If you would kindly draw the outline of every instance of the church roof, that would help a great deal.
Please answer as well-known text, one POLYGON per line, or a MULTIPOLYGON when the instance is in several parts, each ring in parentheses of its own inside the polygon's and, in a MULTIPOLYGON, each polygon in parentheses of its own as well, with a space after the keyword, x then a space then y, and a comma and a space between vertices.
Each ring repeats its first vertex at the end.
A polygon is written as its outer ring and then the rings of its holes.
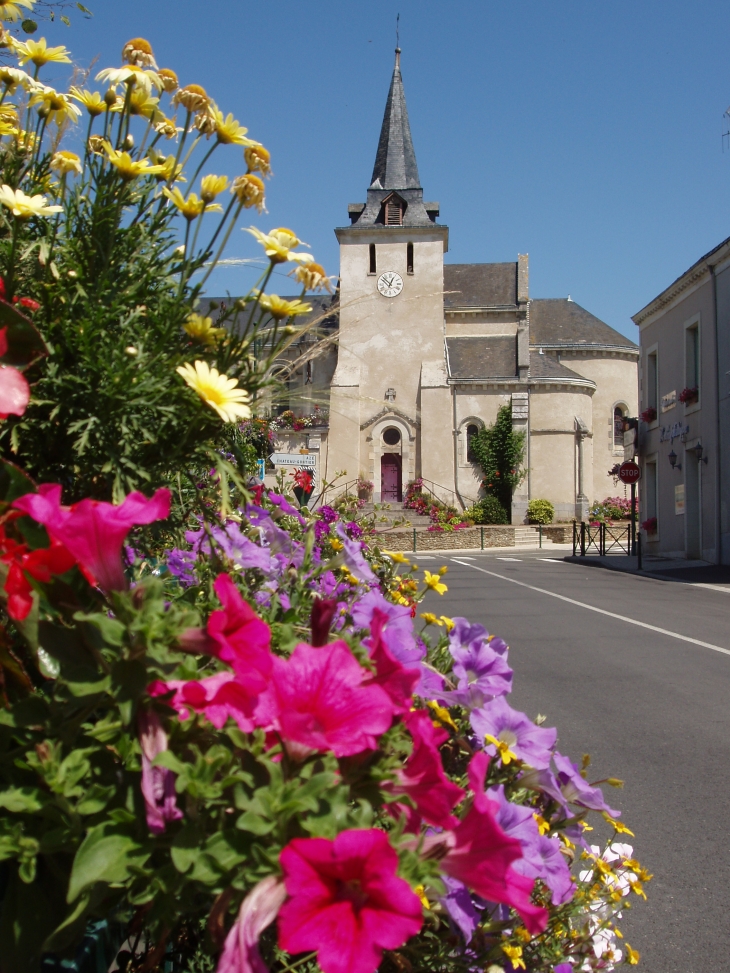
POLYGON ((493 335, 482 337, 451 337, 446 340, 448 357, 449 375, 452 379, 473 380, 515 379, 517 375, 517 335, 493 335))
POLYGON ((530 378, 534 380, 547 379, 559 381, 578 381, 585 383, 594 384, 560 362, 554 356, 532 351, 530 355, 530 378))
POLYGON ((400 49, 396 49, 396 60, 386 104, 371 182, 371 188, 388 190, 420 189, 420 182, 410 128, 400 67, 400 49))
POLYGON ((538 299, 530 301, 530 341, 533 346, 559 346, 612 347, 638 350, 638 346, 633 342, 572 300, 559 298, 555 299, 538 299))
POLYGON ((444 264, 444 307, 467 307, 471 306, 486 307, 509 305, 517 305, 517 262, 507 263, 460 264, 444 264))

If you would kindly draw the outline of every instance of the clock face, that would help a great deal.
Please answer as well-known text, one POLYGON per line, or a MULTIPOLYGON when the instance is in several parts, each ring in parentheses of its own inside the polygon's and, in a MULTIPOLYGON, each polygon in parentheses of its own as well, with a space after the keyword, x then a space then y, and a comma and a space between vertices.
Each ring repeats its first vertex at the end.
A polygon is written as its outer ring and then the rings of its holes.
POLYGON ((392 298, 400 294, 403 288, 403 279, 398 273, 392 272, 385 272, 379 278, 377 284, 379 292, 385 297, 392 298))

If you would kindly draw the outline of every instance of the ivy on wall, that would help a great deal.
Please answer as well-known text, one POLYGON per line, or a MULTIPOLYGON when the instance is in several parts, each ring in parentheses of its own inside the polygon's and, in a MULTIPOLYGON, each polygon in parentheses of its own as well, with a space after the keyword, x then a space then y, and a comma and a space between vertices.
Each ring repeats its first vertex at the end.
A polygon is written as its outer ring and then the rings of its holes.
POLYGON ((471 441, 473 453, 480 465, 484 476, 483 485, 487 494, 496 497, 507 515, 508 523, 514 489, 525 479, 527 471, 523 464, 526 446, 526 434, 522 432, 514 432, 512 425, 512 412, 510 404, 499 408, 495 424, 480 430, 471 441))

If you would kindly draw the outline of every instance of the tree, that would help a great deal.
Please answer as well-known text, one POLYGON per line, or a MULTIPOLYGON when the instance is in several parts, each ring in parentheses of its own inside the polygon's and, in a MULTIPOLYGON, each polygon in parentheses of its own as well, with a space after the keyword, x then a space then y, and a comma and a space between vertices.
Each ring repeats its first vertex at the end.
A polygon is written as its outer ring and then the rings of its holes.
POLYGON ((512 425, 511 405, 503 405, 499 410, 494 424, 481 430, 472 440, 472 448, 484 474, 483 485, 487 494, 496 497, 506 512, 509 523, 513 490, 523 481, 527 471, 522 465, 525 451, 525 432, 514 432, 512 425))

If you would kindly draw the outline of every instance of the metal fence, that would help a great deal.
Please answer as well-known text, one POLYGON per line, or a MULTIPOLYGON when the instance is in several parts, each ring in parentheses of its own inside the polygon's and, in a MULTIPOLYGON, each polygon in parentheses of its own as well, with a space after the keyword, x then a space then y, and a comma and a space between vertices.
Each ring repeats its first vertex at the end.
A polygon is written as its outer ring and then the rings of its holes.
POLYGON ((573 556, 602 556, 610 554, 621 555, 630 555, 636 553, 636 539, 632 531, 632 524, 613 524, 599 523, 594 525, 583 522, 579 524, 574 520, 573 525, 573 556))

